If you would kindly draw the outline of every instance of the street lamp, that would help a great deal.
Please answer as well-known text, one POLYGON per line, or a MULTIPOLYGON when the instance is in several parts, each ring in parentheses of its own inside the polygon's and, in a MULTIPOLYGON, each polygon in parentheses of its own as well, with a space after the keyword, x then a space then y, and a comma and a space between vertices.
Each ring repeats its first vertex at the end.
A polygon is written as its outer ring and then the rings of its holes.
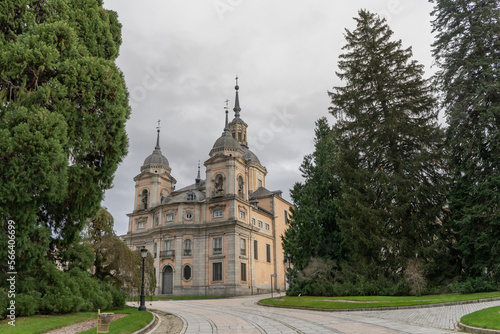
POLYGON ((146 311, 145 301, 144 284, 144 273, 145 263, 145 259, 147 255, 148 250, 145 248, 143 248, 139 251, 141 251, 142 263, 142 276, 141 291, 140 302, 139 311, 146 311))
MULTIPOLYGON (((293 261, 293 255, 291 253, 287 253, 286 252, 285 257, 283 262, 285 263, 288 262, 288 270, 287 274, 289 275, 286 275, 288 279, 288 285, 290 284, 291 274, 291 264, 293 261)), ((285 290, 286 288, 286 281, 285 283, 285 290)))

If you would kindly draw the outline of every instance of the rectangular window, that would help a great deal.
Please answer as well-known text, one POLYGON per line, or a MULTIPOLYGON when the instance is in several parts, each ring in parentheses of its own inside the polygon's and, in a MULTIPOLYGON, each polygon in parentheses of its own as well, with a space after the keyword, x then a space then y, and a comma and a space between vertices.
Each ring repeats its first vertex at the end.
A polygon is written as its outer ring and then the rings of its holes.
POLYGON ((258 241, 256 240, 254 240, 254 259, 257 260, 258 260, 258 241))
POLYGON ((146 223, 143 221, 141 222, 139 222, 138 225, 138 229, 144 229, 146 227, 146 223))
POLYGON ((212 243, 213 253, 214 255, 218 254, 222 254, 222 237, 215 237, 212 239, 212 243))
POLYGON ((164 243, 164 250, 161 251, 160 254, 161 257, 170 257, 174 256, 173 244, 173 240, 165 240, 164 243))
POLYGON ((259 220, 258 223, 258 227, 261 228, 263 227, 263 222, 259 220))
POLYGON ((240 240, 240 255, 245 256, 246 256, 247 252, 246 251, 246 239, 242 238, 240 240))
POLYGON ((288 225, 289 223, 288 214, 287 210, 284 210, 284 214, 285 224, 288 225))
POLYGON ((247 280, 247 268, 246 263, 241 263, 241 273, 240 271, 241 277, 241 281, 246 282, 247 280))
POLYGON ((221 210, 217 210, 213 212, 213 217, 216 218, 223 217, 223 211, 221 210))
POLYGON ((254 225, 256 225, 256 221, 255 218, 252 218, 252 225, 256 226, 254 225))
POLYGON ((215 282, 222 282, 222 264, 221 262, 217 262, 212 264, 212 281, 215 282))
POLYGON ((269 231, 270 229, 270 224, 266 223, 265 226, 265 230, 269 231))
POLYGON ((166 220, 167 222, 174 221, 174 214, 169 214, 166 216, 166 220))
POLYGON ((241 219, 245 219, 246 215, 245 216, 245 212, 241 211, 240 212, 240 217, 241 219))
POLYGON ((267 244, 266 245, 266 259, 268 263, 271 263, 271 245, 267 244))

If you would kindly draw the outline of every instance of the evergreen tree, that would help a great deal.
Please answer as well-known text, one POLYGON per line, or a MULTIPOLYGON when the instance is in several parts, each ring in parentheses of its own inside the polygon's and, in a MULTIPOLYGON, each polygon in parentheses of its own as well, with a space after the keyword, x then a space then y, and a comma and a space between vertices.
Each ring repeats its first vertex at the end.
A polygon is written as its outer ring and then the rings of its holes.
POLYGON ((342 216, 339 222, 343 236, 351 251, 350 264, 343 267, 344 274, 373 282, 379 279, 389 278, 389 285, 391 280, 400 280, 408 264, 417 261, 421 263, 420 267, 429 274, 433 267, 443 265, 435 262, 439 251, 446 250, 441 243, 442 217, 444 202, 444 168, 442 156, 442 132, 437 124, 436 102, 429 84, 423 77, 423 66, 412 60, 411 48, 403 49, 401 41, 391 41, 392 32, 386 22, 374 14, 360 10, 355 31, 346 30, 345 53, 340 56, 338 77, 346 83, 344 87, 334 87, 330 95, 332 104, 330 111, 337 119, 334 129, 339 145, 339 172, 342 182, 342 195, 338 202, 342 216))
POLYGON ((290 225, 283 238, 284 251, 293 255, 294 268, 301 270, 305 268, 311 258, 321 258, 339 261, 343 254, 340 232, 337 223, 338 210, 335 200, 339 195, 340 181, 335 173, 336 153, 336 147, 329 124, 325 118, 321 118, 316 122, 315 139, 315 150, 312 154, 305 156, 300 170, 304 179, 304 183, 295 183, 290 193, 295 207, 291 209, 291 216, 290 225))
POLYGON ((500 279, 500 169, 500 3, 496 0, 481 0, 477 1, 459 0, 435 0, 433 28, 436 35, 433 52, 440 69, 436 76, 437 81, 444 93, 443 104, 447 117, 448 126, 446 139, 451 175, 450 208, 454 229, 458 235, 457 247, 460 252, 464 271, 467 276, 478 277, 487 274, 500 279))
MULTIPOLYGON (((103 9, 101 0, 20 0, 0 2, 0 215, 5 230, 7 220, 14 220, 16 228, 16 269, 20 278, 18 292, 25 290, 22 283, 26 277, 36 277, 49 260, 58 261, 60 254, 76 240, 88 218, 97 213, 105 190, 111 187, 114 173, 127 151, 125 123, 129 116, 128 95, 122 73, 115 64, 121 39, 121 28, 115 12, 103 9)), ((6 259, 7 232, 0 235, 0 255, 6 259)))

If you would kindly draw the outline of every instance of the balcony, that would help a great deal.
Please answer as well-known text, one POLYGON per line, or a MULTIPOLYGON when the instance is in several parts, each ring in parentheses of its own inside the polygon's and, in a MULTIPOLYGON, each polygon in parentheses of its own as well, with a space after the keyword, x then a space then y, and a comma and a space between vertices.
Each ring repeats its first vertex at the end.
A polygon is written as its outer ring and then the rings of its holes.
POLYGON ((166 250, 164 251, 160 251, 160 258, 174 258, 175 254, 175 250, 166 250))

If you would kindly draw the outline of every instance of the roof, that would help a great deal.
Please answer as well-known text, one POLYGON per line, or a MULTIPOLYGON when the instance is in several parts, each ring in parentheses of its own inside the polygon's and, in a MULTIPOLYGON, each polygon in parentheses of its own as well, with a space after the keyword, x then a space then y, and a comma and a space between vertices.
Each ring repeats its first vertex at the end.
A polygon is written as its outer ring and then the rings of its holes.
POLYGON ((244 152, 243 158, 248 161, 255 162, 259 163, 260 165, 260 161, 258 157, 249 149, 245 147, 243 147, 244 152))
POLYGON ((238 148, 242 149, 242 148, 238 141, 232 137, 232 135, 227 131, 225 131, 222 135, 222 136, 218 138, 214 144, 212 149, 221 148, 238 148))
POLYGON ((263 187, 260 187, 250 195, 250 199, 268 197, 274 195, 274 193, 263 187))
POLYGON ((173 193, 179 193, 184 192, 190 190, 195 190, 199 188, 205 188, 206 180, 200 180, 200 183, 197 187, 196 183, 190 185, 174 191, 173 193))
POLYGON ((147 157, 144 161, 143 166, 152 165, 163 165, 167 167, 169 167, 169 163, 166 157, 162 155, 161 151, 156 149, 155 149, 152 154, 147 157))

